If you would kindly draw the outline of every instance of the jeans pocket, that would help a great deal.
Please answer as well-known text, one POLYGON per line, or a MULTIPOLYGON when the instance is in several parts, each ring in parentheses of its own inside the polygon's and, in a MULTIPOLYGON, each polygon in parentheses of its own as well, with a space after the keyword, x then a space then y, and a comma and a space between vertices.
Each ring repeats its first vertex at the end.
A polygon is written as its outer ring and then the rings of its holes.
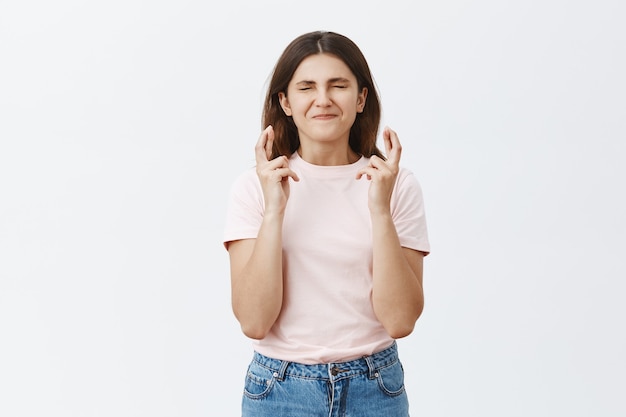
POLYGON ((251 399, 258 399, 266 397, 270 393, 275 381, 273 375, 273 371, 257 364, 254 362, 249 365, 246 376, 244 390, 244 395, 251 399))
POLYGON ((378 369, 376 373, 379 387, 384 394, 392 397, 397 396, 403 393, 405 389, 404 382, 404 373, 402 365, 400 361, 396 361, 391 365, 378 369))

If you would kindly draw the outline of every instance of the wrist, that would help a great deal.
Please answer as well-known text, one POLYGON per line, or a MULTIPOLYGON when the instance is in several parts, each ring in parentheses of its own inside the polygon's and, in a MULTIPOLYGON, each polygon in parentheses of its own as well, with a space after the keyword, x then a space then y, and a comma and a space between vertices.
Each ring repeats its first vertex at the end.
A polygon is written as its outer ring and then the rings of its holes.
POLYGON ((377 207, 371 207, 370 205, 369 209, 370 213, 370 217, 372 220, 379 219, 391 219, 391 210, 389 206, 377 207))

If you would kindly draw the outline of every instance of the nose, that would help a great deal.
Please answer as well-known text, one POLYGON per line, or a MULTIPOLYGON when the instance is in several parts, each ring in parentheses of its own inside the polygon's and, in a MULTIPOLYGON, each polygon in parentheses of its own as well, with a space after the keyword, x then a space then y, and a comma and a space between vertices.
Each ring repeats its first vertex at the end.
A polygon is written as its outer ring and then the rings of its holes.
POLYGON ((323 88, 321 88, 317 90, 317 94, 315 99, 315 103, 317 106, 324 107, 330 106, 332 102, 328 90, 323 88))

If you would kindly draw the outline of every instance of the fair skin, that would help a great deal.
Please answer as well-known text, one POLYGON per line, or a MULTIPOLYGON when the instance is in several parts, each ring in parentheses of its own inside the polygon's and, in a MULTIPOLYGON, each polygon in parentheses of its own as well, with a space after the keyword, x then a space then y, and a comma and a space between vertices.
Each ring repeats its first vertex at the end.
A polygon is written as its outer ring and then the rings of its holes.
MULTIPOLYGON (((257 238, 231 242, 228 247, 231 265, 232 303, 234 313, 246 336, 256 339, 264 338, 281 312, 283 294, 282 245, 282 223, 289 196, 290 180, 299 181, 297 174, 289 168, 288 158, 284 156, 269 160, 275 133, 270 125, 262 133, 255 147, 256 169, 264 195, 265 213, 257 238)), ((355 179, 367 178, 370 182, 368 197, 373 239, 373 279, 372 302, 375 314, 390 335, 396 339, 411 333, 422 311, 424 302, 422 285, 423 253, 402 247, 392 220, 390 205, 392 192, 399 170, 399 164, 402 149, 397 134, 389 128, 384 128, 383 135, 387 160, 372 156, 368 165, 358 173, 355 179)), ((298 152, 305 161, 318 165, 343 165, 355 162, 360 157, 349 148, 349 132, 358 112, 362 112, 367 96, 367 88, 359 89, 356 78, 344 62, 332 55, 318 54, 305 58, 295 72, 286 92, 278 94, 285 114, 292 117, 298 129, 301 145, 298 152)))
POLYGON ((349 133, 358 113, 362 112, 367 96, 367 88, 359 89, 356 78, 344 62, 338 58, 327 54, 319 54, 310 56, 302 61, 294 74, 286 92, 278 93, 283 110, 287 116, 291 116, 298 129, 301 146, 299 152, 303 159, 317 165, 343 165, 354 162, 359 158, 348 146, 349 133))

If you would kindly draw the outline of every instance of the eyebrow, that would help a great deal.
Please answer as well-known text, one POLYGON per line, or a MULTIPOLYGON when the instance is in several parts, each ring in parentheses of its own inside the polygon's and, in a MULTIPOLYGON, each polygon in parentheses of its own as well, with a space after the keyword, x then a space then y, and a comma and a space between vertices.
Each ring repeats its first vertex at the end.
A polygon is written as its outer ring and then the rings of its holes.
MULTIPOLYGON (((335 77, 328 80, 327 81, 328 84, 330 84, 338 82, 342 82, 349 83, 350 81, 349 79, 342 77, 335 77)), ((304 80, 297 82, 294 84, 299 85, 312 85, 316 84, 316 82, 311 80, 304 80)))

